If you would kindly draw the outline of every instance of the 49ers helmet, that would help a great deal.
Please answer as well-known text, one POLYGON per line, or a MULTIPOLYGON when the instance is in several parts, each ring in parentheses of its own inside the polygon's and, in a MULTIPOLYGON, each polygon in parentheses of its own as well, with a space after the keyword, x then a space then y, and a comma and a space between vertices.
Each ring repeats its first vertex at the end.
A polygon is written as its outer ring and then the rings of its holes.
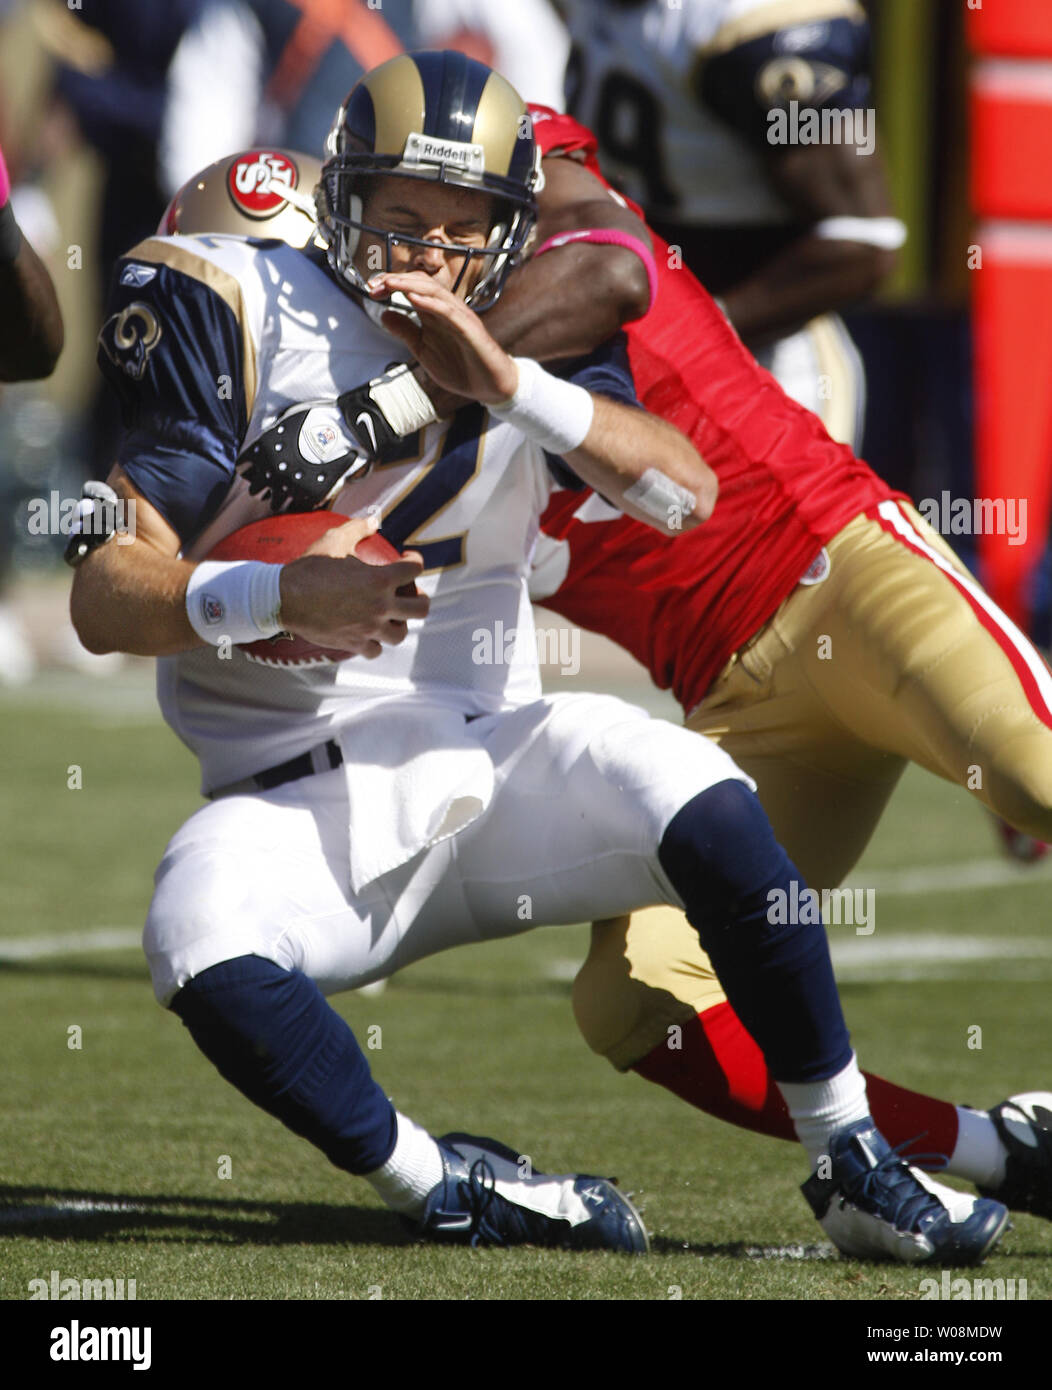
POLYGON ((484 269, 466 302, 479 311, 491 306, 499 297, 505 278, 523 250, 536 218, 536 195, 544 182, 527 106, 507 80, 483 64, 454 51, 401 54, 367 73, 349 93, 329 134, 317 198, 320 238, 326 245, 332 271, 355 290, 365 292, 365 280, 352 261, 363 229, 386 243, 389 267, 392 244, 449 246, 369 226, 361 218, 370 179, 387 175, 446 183, 494 196, 494 220, 485 248, 457 248, 466 257, 457 285, 473 260, 484 259, 484 269))
POLYGON ((315 237, 318 229, 312 193, 320 178, 321 162, 316 158, 289 150, 256 148, 232 154, 209 165, 189 181, 173 196, 159 224, 158 233, 191 235, 209 233, 281 239, 296 247, 306 247, 315 237))

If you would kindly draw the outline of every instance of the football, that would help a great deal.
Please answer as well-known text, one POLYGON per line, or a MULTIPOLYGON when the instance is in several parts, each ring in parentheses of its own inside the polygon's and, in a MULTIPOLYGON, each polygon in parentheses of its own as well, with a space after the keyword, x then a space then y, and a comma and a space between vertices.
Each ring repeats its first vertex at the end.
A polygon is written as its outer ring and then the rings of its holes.
MULTIPOLYGON (((269 516, 250 524, 224 537, 205 558, 216 561, 254 560, 269 563, 285 563, 300 557, 319 536, 350 519, 346 516, 325 510, 269 516)), ((237 645, 250 661, 276 668, 287 668, 336 663, 348 658, 352 653, 319 646, 303 638, 282 632, 272 637, 237 645)), ((354 553, 356 558, 373 565, 386 565, 401 558, 399 552, 377 532, 360 541, 354 553)))

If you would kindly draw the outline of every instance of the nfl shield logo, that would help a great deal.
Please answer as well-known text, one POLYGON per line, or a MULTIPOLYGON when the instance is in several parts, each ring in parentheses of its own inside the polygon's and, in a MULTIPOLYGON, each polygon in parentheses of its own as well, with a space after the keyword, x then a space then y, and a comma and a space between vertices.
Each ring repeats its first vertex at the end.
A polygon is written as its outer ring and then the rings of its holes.
POLYGON ((202 609, 205 622, 209 625, 214 625, 220 622, 224 616, 225 612, 223 604, 212 595, 206 594, 202 600, 202 609))

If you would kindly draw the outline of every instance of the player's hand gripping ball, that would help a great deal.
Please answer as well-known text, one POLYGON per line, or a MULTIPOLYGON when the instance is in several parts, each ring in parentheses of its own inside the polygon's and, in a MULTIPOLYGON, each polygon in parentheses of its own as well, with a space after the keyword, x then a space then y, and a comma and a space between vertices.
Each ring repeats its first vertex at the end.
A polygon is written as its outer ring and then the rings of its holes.
MULTIPOLYGON (((316 540, 328 530, 345 524, 349 517, 326 510, 272 515, 250 524, 224 537, 206 558, 215 561, 249 560, 283 564, 301 557, 316 540)), ((352 653, 320 646, 304 638, 283 631, 273 637, 236 645, 250 660, 270 667, 287 668, 336 663, 348 659, 352 653)), ((363 538, 355 548, 354 557, 370 565, 385 565, 401 559, 400 553, 378 532, 363 538)), ((400 588, 398 592, 416 593, 413 585, 400 588)))

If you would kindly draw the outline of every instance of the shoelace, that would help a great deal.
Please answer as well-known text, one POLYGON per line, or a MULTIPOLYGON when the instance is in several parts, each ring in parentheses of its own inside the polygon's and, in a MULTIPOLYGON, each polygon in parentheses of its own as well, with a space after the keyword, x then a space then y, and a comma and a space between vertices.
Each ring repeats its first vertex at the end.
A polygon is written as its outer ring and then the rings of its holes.
POLYGON ((463 1194, 471 1215, 470 1246, 477 1247, 480 1238, 483 1219, 495 1195, 495 1173, 485 1158, 479 1157, 471 1166, 467 1180, 459 1183, 458 1190, 463 1194))
MULTIPOLYGON (((897 1202, 889 1214, 890 1222, 898 1229, 912 1230, 925 1208, 932 1204, 941 1208, 938 1198, 927 1190, 913 1175, 902 1154, 919 1136, 915 1136, 894 1148, 872 1168, 867 1170, 844 1187, 843 1198, 852 1201, 858 1194, 864 1199, 871 1199, 876 1177, 892 1178, 890 1186, 885 1182, 881 1188, 881 1195, 897 1202), (896 1196, 896 1188, 901 1195, 896 1196)), ((931 1165, 931 1171, 940 1171, 948 1165, 948 1158, 940 1153, 911 1155, 911 1163, 919 1167, 922 1162, 931 1165)))

